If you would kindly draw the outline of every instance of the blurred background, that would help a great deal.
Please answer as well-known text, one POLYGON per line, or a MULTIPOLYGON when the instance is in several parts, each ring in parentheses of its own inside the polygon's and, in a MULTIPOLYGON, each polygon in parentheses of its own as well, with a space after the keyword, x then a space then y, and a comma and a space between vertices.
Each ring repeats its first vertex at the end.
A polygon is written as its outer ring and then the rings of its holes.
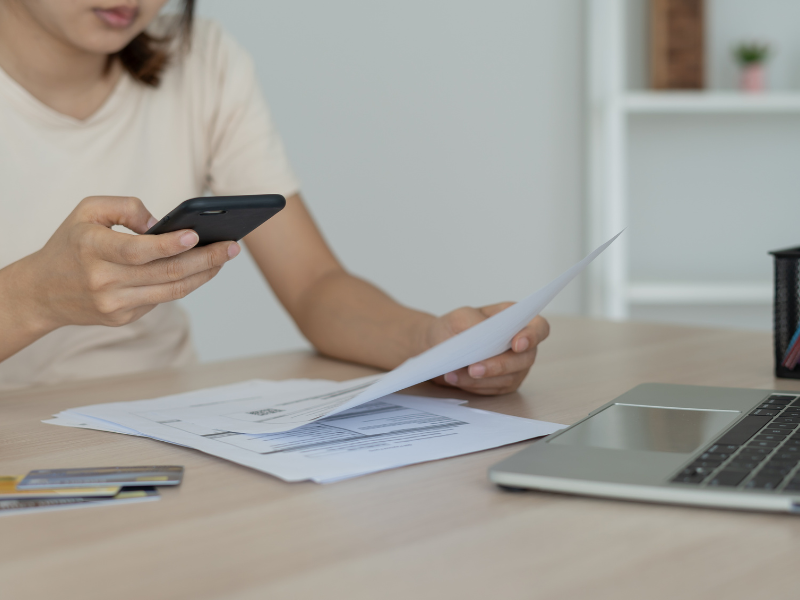
MULTIPOLYGON (((261 84, 311 210, 336 253, 351 271, 372 281, 403 303, 438 314, 463 305, 479 305, 524 297, 560 273, 620 225, 626 225, 625 242, 564 291, 545 312, 765 330, 771 328, 771 249, 799 245, 800 119, 800 35, 800 1, 788 0, 439 0, 372 1, 199 0, 199 15, 216 20, 254 55, 261 84), (746 91, 741 46, 754 50, 769 46, 760 58, 761 78, 750 76, 746 91), (699 52, 701 81, 654 81, 656 72, 676 73, 697 61, 699 52), (684 64, 657 64, 653 52, 673 56, 672 42, 684 45, 684 64), (661 1, 684 6, 655 6, 661 1)), ((214 281, 182 302, 191 316, 201 360, 208 361, 308 347, 261 278, 248 255, 231 262, 214 281)))

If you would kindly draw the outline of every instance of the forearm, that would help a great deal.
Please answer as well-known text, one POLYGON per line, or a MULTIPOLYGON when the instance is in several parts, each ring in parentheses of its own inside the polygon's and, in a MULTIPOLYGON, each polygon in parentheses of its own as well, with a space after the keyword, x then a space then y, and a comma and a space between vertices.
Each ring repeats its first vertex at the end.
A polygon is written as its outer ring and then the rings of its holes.
MULTIPOLYGON (((245 241, 255 261, 280 301, 306 336, 320 351, 333 357, 387 369, 395 368, 403 362, 479 323, 506 308, 510 302, 476 309, 464 307, 437 318, 402 306, 374 286, 347 273, 328 247, 299 196, 295 195, 287 199, 287 206, 281 213, 248 235, 245 241)), ((548 336, 547 322, 538 317, 511 340, 511 350, 447 374, 435 381, 480 394, 502 394, 516 390, 534 361, 537 344, 548 336)))
POLYGON ((388 369, 425 350, 429 345, 426 335, 432 316, 400 305, 374 286, 347 273, 332 254, 299 196, 287 197, 287 207, 278 215, 247 236, 245 241, 255 261, 278 297, 304 334, 319 351, 337 358, 388 369))
POLYGON ((31 344, 48 333, 52 330, 36 311, 35 306, 30 297, 31 288, 23 259, 0 270, 0 363, 31 344))
POLYGON ((434 316, 402 306, 376 287, 340 269, 336 269, 319 278, 303 295, 297 302, 292 315, 303 333, 320 352, 338 358, 391 370, 407 359, 424 351, 428 346, 425 334, 434 316))

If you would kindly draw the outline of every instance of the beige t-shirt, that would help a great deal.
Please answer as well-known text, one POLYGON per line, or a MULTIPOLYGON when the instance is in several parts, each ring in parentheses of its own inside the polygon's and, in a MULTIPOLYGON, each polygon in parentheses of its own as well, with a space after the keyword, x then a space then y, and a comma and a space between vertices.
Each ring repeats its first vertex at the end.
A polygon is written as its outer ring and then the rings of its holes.
MULTIPOLYGON (((190 52, 174 58, 157 89, 141 85, 125 73, 104 105, 84 122, 59 113, 42 104, 0 69, 0 269, 40 249, 82 198, 94 195, 137 196, 158 219, 184 200, 202 195, 207 189, 218 195, 277 193, 290 196, 299 189, 257 84, 251 57, 213 22, 200 21, 195 25, 190 52)), ((186 364, 194 360, 187 317, 175 303, 162 304, 138 321, 124 327, 74 326, 60 328, 0 364, 0 391, 29 385, 112 375, 186 364)))

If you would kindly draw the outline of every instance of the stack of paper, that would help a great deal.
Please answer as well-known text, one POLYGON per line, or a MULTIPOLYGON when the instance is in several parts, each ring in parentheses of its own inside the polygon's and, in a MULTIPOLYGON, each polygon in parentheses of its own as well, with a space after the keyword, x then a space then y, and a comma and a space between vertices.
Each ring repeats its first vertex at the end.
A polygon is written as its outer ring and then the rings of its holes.
POLYGON ((618 234, 543 288, 513 306, 413 358, 387 374, 342 383, 316 380, 267 381, 258 380, 156 399, 82 407, 61 413, 48 423, 138 435, 194 448, 274 475, 288 481, 311 480, 319 482, 332 481, 376 471, 486 449, 552 433, 561 426, 466 408, 456 403, 396 394, 395 392, 508 351, 512 340, 554 297, 619 235, 618 234))
POLYGON ((231 417, 237 414, 239 404, 260 399, 269 401, 277 391, 312 390, 341 385, 336 382, 298 380, 279 382, 256 380, 151 400, 83 407, 60 413, 47 423, 142 436, 193 448, 273 475, 287 481, 312 480, 318 482, 329 482, 406 465, 469 453, 546 435, 560 429, 561 425, 519 418, 465 407, 455 400, 441 400, 395 394, 293 429, 277 433, 242 433, 212 426, 214 420, 203 416, 204 425, 190 417, 195 410, 212 406, 232 408, 231 417))

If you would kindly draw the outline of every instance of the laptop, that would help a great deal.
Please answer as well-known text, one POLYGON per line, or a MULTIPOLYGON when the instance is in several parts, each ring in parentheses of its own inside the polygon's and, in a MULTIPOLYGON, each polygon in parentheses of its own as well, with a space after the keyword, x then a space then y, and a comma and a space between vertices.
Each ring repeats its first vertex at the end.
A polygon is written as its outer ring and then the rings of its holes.
POLYGON ((800 392, 658 384, 642 384, 594 411, 577 423, 545 438, 492 467, 489 472, 490 480, 505 488, 528 489, 629 500, 779 512, 800 512, 800 392))

